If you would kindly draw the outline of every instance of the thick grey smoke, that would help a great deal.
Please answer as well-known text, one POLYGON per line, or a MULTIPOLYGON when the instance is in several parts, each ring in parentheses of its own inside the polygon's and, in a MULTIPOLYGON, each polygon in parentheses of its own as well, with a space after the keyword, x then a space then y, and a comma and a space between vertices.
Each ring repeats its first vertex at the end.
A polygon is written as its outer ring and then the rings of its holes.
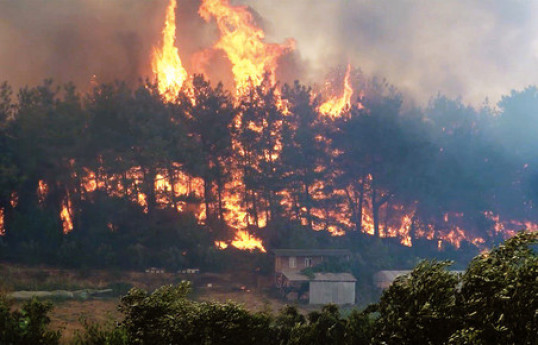
POLYGON ((165 2, 130 0, 0 0, 0 80, 7 80, 15 87, 38 84, 45 78, 51 78, 59 82, 73 81, 82 88, 87 87, 94 74, 99 82, 120 79, 134 81, 148 72, 148 57, 151 56, 152 46, 159 36, 165 2))
MULTIPOLYGON (((310 82, 319 82, 330 69, 350 62, 368 74, 385 77, 403 91, 424 102, 438 92, 453 96, 462 96, 464 101, 479 104, 486 96, 495 101, 511 89, 538 83, 538 1, 400 0, 236 0, 232 3, 250 5, 263 20, 269 41, 282 42, 289 37, 296 39, 298 52, 284 60, 286 75, 310 82), (302 69, 291 73, 299 65, 302 69)), ((0 80, 7 80, 15 87, 37 83, 49 76, 60 82, 73 81, 83 88, 95 73, 99 81, 122 79, 133 82, 140 76, 149 76, 152 48, 159 40, 167 0, 0 0, 0 80)), ((178 44, 185 65, 191 71, 195 71, 191 58, 193 54, 211 46, 217 34, 214 24, 205 23, 197 14, 198 0, 178 0, 178 44)), ((230 73, 220 72, 219 78, 228 78, 230 73)))
MULTIPOLYGON (((323 75, 327 69, 337 64, 344 64, 349 61, 367 73, 384 77, 404 91, 423 101, 439 92, 455 97, 461 96, 464 101, 480 104, 486 96, 495 101, 512 88, 520 88, 538 82, 538 2, 494 0, 482 1, 452 0, 308 0, 246 0, 245 2, 262 14, 267 22, 271 23, 270 36, 277 41, 289 36, 296 38, 301 56, 309 62, 313 73, 323 75)), ((319 80, 318 75, 311 75, 312 80, 319 80)))

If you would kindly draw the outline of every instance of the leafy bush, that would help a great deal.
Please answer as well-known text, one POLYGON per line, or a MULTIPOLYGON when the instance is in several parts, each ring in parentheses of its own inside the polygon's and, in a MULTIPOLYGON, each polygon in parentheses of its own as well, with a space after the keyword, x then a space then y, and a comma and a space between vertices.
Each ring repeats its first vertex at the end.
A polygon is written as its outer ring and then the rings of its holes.
POLYGON ((11 303, 4 297, 0 295, 0 344, 17 345, 26 345, 30 344, 47 345, 57 345, 61 335, 59 331, 55 331, 47 330, 50 320, 47 315, 52 308, 52 304, 40 302, 36 299, 32 299, 24 304, 20 311, 11 311, 11 303))
POLYGON ((536 344, 538 332, 538 255, 532 246, 538 244, 538 233, 522 232, 490 252, 478 256, 471 262, 467 271, 463 277, 461 291, 459 295, 465 316, 464 320, 466 328, 473 328, 479 331, 481 341, 485 344, 499 343, 506 344, 536 344))
POLYGON ((533 247, 538 241, 538 233, 521 232, 490 252, 478 256, 472 261, 462 278, 445 271, 449 262, 422 262, 410 274, 398 279, 383 294, 379 303, 369 309, 380 314, 374 325, 374 344, 495 344, 528 345, 536 344, 536 336, 538 332, 538 256, 533 247))
POLYGON ((151 345, 184 344, 232 344, 236 345, 265 344, 271 344, 271 339, 269 329, 271 317, 263 313, 250 313, 240 306, 229 303, 224 304, 212 303, 198 303, 187 300, 186 297, 190 290, 189 283, 182 283, 176 286, 165 286, 150 294, 143 290, 137 289, 132 289, 127 296, 122 298, 120 309, 125 315, 124 326, 129 344, 151 345))
POLYGON ((110 324, 101 325, 96 323, 91 323, 86 321, 82 321, 84 331, 77 331, 72 342, 73 345, 127 345, 127 337, 124 328, 110 324))

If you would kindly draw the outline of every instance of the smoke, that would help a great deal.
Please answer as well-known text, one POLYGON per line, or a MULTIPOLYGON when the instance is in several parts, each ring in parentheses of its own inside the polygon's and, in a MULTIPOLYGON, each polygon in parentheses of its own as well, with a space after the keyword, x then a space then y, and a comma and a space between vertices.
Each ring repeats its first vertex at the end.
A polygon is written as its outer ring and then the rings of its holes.
POLYGON ((407 0, 403 1, 379 0, 296 0, 292 1, 274 0, 245 0, 272 24, 269 33, 272 39, 278 40, 287 37, 295 38, 302 57, 312 66, 310 78, 319 81, 329 67, 350 62, 368 74, 385 77, 403 91, 424 102, 439 91, 453 98, 461 96, 464 101, 479 105, 486 97, 495 101, 514 88, 521 88, 538 81, 538 17, 538 3, 530 1, 505 1, 501 0, 479 1, 452 0, 446 1, 407 0))
POLYGON ((159 38, 162 21, 159 14, 163 13, 166 2, 158 2, 130 0, 105 1, 101 0, 51 0, 47 1, 20 0, 0 2, 0 80, 7 80, 15 87, 37 84, 47 77, 59 82, 73 81, 83 89, 89 87, 89 82, 94 74, 99 82, 121 79, 131 82, 136 81, 140 75, 148 75, 148 57, 151 53, 152 46, 159 38))
MULTIPOLYGON (((538 30, 538 3, 530 1, 514 1, 492 0, 488 1, 362 0, 238 0, 231 3, 251 6, 266 31, 269 42, 281 42, 290 37, 297 40, 297 51, 284 58, 279 76, 286 82, 299 77, 306 82, 319 82, 331 68, 350 62, 367 74, 384 77, 404 92, 423 102, 438 92, 454 97, 461 96, 464 101, 479 104, 487 97, 495 101, 512 89, 538 82, 538 39, 535 34, 538 30)), ((84 88, 95 73, 99 81, 123 79, 133 83, 140 76, 149 76, 152 47, 158 43, 167 1, 123 0, 19 0, 0 2, 0 80, 7 80, 15 87, 38 83, 49 76, 59 82, 73 81, 84 88)), ((199 0, 178 0, 178 46, 188 72, 199 72, 200 67, 193 63, 192 57, 210 47, 219 35, 213 23, 205 23, 197 14, 199 0)), ((219 66, 229 67, 222 53, 206 53, 216 79, 230 79, 230 72, 223 72, 219 66)))

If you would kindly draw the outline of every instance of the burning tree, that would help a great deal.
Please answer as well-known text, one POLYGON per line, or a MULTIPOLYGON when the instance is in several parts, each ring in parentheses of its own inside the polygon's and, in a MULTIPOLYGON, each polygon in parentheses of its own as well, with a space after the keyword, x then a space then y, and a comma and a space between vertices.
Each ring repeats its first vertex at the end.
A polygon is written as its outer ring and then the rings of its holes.
MULTIPOLYGON (((82 93, 69 84, 60 89, 49 81, 38 87, 21 89, 15 103, 7 84, 0 87, 0 147, 5 154, 0 157, 0 234, 31 247, 35 238, 53 238, 56 246, 74 250, 69 241, 88 235, 104 238, 101 250, 117 260, 126 253, 141 257, 147 245, 156 252, 167 251, 179 261, 213 255, 214 246, 253 249, 278 245, 285 227, 312 230, 363 240, 367 236, 391 238, 408 247, 421 240, 443 251, 448 243, 456 247, 466 243, 481 247, 524 227, 538 229, 533 211, 534 198, 524 191, 535 158, 518 144, 511 147, 518 159, 509 159, 498 145, 487 138, 509 122, 508 117, 533 111, 537 99, 532 88, 502 100, 500 117, 492 117, 492 109, 477 110, 441 96, 436 98, 423 110, 406 105, 404 97, 388 84, 365 77, 350 65, 334 74, 322 90, 297 83, 282 86, 276 79, 280 59, 295 48, 291 39, 282 44, 267 42, 263 31, 248 7, 232 6, 227 0, 203 0, 198 14, 207 22, 215 20, 219 38, 211 49, 221 51, 230 64, 234 84, 230 91, 221 84, 211 84, 206 75, 191 75, 183 65, 176 42, 177 1, 171 0, 164 14, 162 36, 151 57, 152 78, 134 87, 120 82, 99 84, 93 79, 91 92, 82 93), (195 244, 180 233, 184 231, 212 248, 204 254, 192 253, 195 244), (47 225, 45 231, 31 219, 47 225)), ((522 140, 532 148, 533 140, 528 132, 522 140)))

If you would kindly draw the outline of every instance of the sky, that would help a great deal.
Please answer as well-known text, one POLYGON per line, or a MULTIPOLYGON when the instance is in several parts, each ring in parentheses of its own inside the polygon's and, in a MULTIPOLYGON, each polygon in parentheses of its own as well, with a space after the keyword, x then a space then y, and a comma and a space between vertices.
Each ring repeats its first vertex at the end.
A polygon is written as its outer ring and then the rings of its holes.
MULTIPOLYGON (((301 72, 295 75, 306 82, 320 82, 330 69, 349 63, 369 75, 383 77, 407 95, 422 103, 439 93, 452 97, 461 97, 464 102, 479 105, 488 97, 492 103, 513 89, 521 89, 538 81, 538 1, 504 0, 465 1, 457 0, 236 0, 231 3, 250 6, 263 23, 269 41, 282 42, 287 38, 294 38, 298 44, 294 57, 301 72)), ((78 85, 87 85, 94 74, 103 81, 114 79, 136 79, 141 75, 148 75, 152 48, 158 41, 167 0, 0 0, 0 80, 7 80, 15 87, 35 84, 49 76, 60 82, 73 81, 78 85)), ((192 54, 209 46, 216 37, 214 23, 205 23, 196 13, 199 2, 195 0, 178 0, 178 47, 187 68, 192 54)))

